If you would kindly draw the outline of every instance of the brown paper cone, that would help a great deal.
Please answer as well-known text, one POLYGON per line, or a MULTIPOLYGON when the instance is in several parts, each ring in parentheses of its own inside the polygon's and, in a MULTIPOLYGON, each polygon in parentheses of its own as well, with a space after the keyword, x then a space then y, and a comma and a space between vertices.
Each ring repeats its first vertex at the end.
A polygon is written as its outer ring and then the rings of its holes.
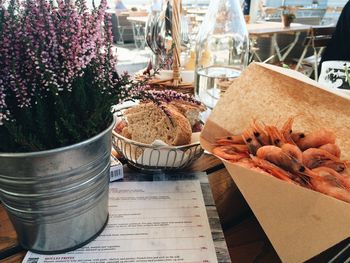
MULTIPOLYGON (((350 157, 350 144, 348 136, 350 128, 350 98, 344 95, 331 93, 323 89, 316 83, 292 71, 267 65, 252 64, 247 69, 235 82, 220 100, 210 116, 201 134, 201 143, 204 149, 211 151, 215 137, 227 135, 231 132, 240 133, 251 121, 253 117, 268 123, 279 123, 284 121, 290 116, 298 115, 296 122, 296 128, 304 131, 315 130, 321 127, 329 127, 336 132, 338 144, 342 147, 344 156, 350 157)), ((318 254, 350 236, 350 204, 320 193, 241 167, 225 161, 226 167, 256 216, 279 256, 283 262, 302 262, 318 254)))

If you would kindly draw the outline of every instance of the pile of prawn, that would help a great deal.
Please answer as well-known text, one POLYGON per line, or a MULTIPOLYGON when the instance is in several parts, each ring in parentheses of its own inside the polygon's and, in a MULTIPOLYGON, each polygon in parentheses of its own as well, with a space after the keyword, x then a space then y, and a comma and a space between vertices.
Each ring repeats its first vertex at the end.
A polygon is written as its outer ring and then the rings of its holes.
POLYGON ((336 138, 333 132, 325 129, 321 129, 317 131, 310 133, 297 132, 292 129, 294 118, 292 117, 285 122, 281 128, 253 120, 249 126, 242 134, 225 137, 216 138, 216 144, 212 151, 215 155, 241 166, 272 176, 276 177, 282 180, 314 190, 350 203, 350 176, 349 169, 350 161, 340 160, 341 151, 339 147, 335 142, 336 138))

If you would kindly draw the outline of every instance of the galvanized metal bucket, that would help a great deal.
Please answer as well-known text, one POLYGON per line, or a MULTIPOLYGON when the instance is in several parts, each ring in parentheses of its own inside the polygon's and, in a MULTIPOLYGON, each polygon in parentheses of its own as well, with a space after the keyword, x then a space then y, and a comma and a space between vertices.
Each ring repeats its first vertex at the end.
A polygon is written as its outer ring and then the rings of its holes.
POLYGON ((108 192, 111 143, 111 132, 114 122, 110 127, 95 137, 71 146, 41 152, 25 153, 0 153, 0 198, 16 230, 20 244, 26 249, 36 252, 46 254, 60 253, 75 249, 82 246, 92 240, 102 231, 108 220, 108 192))

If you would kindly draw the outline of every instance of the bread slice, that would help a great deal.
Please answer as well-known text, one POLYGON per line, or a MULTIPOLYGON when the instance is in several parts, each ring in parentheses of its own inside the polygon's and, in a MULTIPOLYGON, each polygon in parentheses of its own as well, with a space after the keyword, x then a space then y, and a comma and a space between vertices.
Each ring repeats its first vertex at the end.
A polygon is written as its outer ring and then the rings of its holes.
POLYGON ((181 112, 189 121, 192 128, 200 121, 200 113, 204 111, 206 109, 204 105, 200 104, 200 105, 189 102, 179 101, 180 100, 175 100, 169 103, 171 105, 177 108, 179 112, 181 112))
POLYGON ((170 116, 163 112, 161 108, 151 102, 149 103, 142 103, 125 111, 124 114, 126 117, 129 125, 123 129, 123 134, 128 134, 131 139, 138 142, 149 144, 153 143, 156 139, 161 140, 170 145, 176 146, 189 144, 191 140, 191 126, 187 118, 177 110, 177 108, 171 105, 167 105, 165 106, 170 116))

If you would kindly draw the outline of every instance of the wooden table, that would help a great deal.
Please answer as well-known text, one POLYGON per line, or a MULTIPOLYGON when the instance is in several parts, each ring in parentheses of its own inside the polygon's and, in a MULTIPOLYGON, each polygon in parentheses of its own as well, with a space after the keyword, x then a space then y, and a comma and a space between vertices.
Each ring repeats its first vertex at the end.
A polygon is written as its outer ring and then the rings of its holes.
MULTIPOLYGON (((209 182, 227 245, 232 262, 238 262, 242 263, 249 262, 281 262, 276 252, 272 246, 257 220, 227 171, 218 159, 210 155, 205 154, 190 167, 188 171, 207 171, 209 182)), ((6 262, 10 263, 19 262, 24 258, 26 251, 22 250, 18 244, 16 238, 16 234, 2 206, 0 206, 0 262, 6 262)), ((328 262, 344 247, 350 242, 347 240, 342 242, 318 256, 307 262, 328 262)), ((332 262, 343 262, 349 257, 349 253, 344 253, 343 256, 332 262)), ((218 262, 227 262, 225 259, 218 262)))
POLYGON ((206 15, 206 14, 208 10, 207 8, 203 9, 191 8, 187 8, 189 9, 186 9, 187 14, 193 14, 202 16, 206 15))
POLYGON ((148 16, 128 16, 127 19, 128 20, 131 22, 134 22, 139 23, 145 25, 148 19, 148 16))
POLYGON ((148 16, 129 16, 126 18, 132 25, 133 33, 135 45, 138 49, 144 49, 145 47, 146 42, 145 41, 145 26, 147 22, 148 18, 148 16))
POLYGON ((282 23, 280 22, 263 22, 259 23, 248 23, 247 25, 247 29, 249 33, 250 36, 273 35, 271 34, 285 33, 304 32, 309 30, 311 26, 309 25, 300 24, 296 23, 292 23, 290 27, 283 27, 282 23))

